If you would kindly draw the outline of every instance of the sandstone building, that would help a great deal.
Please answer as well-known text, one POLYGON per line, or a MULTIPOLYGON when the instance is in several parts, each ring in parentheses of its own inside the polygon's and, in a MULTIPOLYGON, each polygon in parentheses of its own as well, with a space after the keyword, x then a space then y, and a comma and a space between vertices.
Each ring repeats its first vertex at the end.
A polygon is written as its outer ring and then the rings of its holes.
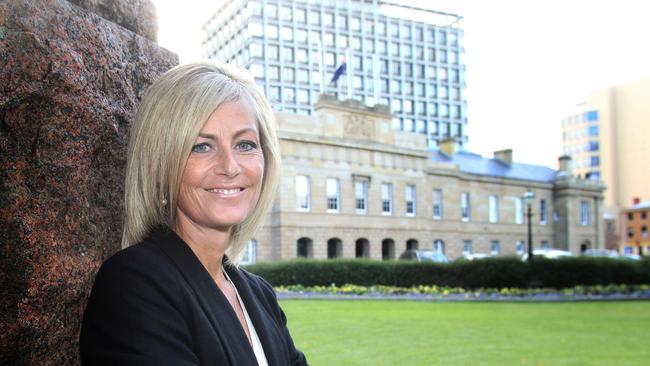
POLYGON ((300 256, 311 258, 348 258, 395 259, 407 248, 432 249, 444 252, 451 260, 465 253, 484 253, 494 255, 516 255, 525 252, 527 233, 524 193, 530 190, 535 195, 533 223, 534 247, 561 248, 577 254, 586 248, 601 248, 603 244, 602 216, 604 187, 596 181, 573 178, 564 171, 513 162, 511 149, 497 152, 492 160, 457 148, 453 140, 443 142, 438 150, 428 150, 425 135, 391 128, 392 114, 383 106, 367 107, 356 101, 338 101, 332 96, 322 95, 317 104, 313 117, 277 112, 283 169, 280 192, 266 223, 249 246, 248 261, 291 259, 300 256))

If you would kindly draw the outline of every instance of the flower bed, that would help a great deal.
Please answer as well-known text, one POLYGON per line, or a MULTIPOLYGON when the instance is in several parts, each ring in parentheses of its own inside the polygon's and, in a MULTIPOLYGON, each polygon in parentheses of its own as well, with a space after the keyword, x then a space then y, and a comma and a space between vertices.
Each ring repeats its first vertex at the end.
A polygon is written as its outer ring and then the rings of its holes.
POLYGON ((588 300, 619 300, 650 299, 650 285, 613 285, 577 286, 560 290, 548 288, 537 289, 515 288, 466 290, 462 288, 457 288, 434 286, 414 286, 409 288, 389 286, 362 286, 350 284, 340 286, 304 286, 300 285, 280 286, 275 288, 280 299, 297 298, 336 299, 387 299, 433 301, 565 301, 588 300))

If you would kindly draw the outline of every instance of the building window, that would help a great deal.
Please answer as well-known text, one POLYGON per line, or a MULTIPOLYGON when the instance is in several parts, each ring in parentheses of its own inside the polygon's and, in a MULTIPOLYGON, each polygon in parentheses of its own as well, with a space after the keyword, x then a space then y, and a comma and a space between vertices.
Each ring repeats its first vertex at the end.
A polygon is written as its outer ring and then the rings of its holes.
POLYGON ((444 254, 445 252, 445 245, 443 241, 439 239, 438 239, 433 242, 433 251, 439 253, 444 254))
POLYGON ((303 237, 297 240, 297 257, 306 258, 313 258, 313 243, 312 239, 304 237, 303 237))
POLYGON ((516 243, 515 247, 517 255, 523 255, 525 251, 525 247, 524 242, 523 240, 517 240, 516 243))
POLYGON ((541 249, 547 250, 550 249, 550 245, 548 241, 546 240, 542 240, 541 243, 541 249))
POLYGON ((547 200, 543 199, 541 200, 540 201, 540 224, 542 225, 546 225, 547 223, 547 206, 546 201, 547 200))
POLYGON ((590 216, 590 206, 588 201, 587 201, 582 200, 580 204, 580 217, 581 225, 586 226, 590 225, 591 221, 590 216))
POLYGON ((355 201, 356 213, 361 214, 367 214, 368 194, 368 181, 355 181, 355 201))
POLYGON ((334 259, 342 257, 342 242, 340 239, 336 238, 332 238, 327 241, 327 258, 330 259, 334 259))
POLYGON ((523 224, 524 220, 524 211, 523 198, 521 197, 516 197, 515 200, 515 223, 518 224, 523 224))
POLYGON ((628 234, 627 234, 629 239, 635 238, 634 237, 634 228, 632 227, 628 227, 628 234))
POLYGON ((416 194, 415 187, 414 185, 407 185, 405 191, 406 211, 406 215, 409 216, 414 216, 415 214, 416 209, 415 204, 415 198, 416 194))
POLYGON ((461 193, 461 200, 460 204, 461 208, 461 220, 464 221, 470 221, 470 197, 469 193, 465 192, 461 193))
POLYGON ((500 244, 498 240, 493 240, 491 243, 491 255, 496 256, 500 254, 500 244))
POLYGON ((442 218, 443 211, 442 198, 442 190, 438 189, 434 189, 433 192, 433 218, 438 220, 442 218))
POLYGON ((496 195, 490 195, 489 198, 489 222, 492 223, 496 223, 499 221, 498 210, 498 196, 496 195))
POLYGON ((382 207, 382 214, 387 215, 391 215, 392 213, 392 184, 390 183, 382 183, 381 187, 382 207))
POLYGON ((640 230, 640 234, 642 239, 647 239, 648 237, 648 231, 647 226, 642 226, 640 230))
POLYGON ((472 241, 470 240, 464 240, 463 243, 463 248, 462 253, 463 255, 467 255, 472 254, 473 251, 472 246, 472 241))
POLYGON ((257 263, 256 262, 256 257, 257 243, 256 239, 250 239, 248 243, 244 252, 244 255, 240 263, 244 265, 257 263))
POLYGON ((297 175, 295 180, 296 182, 296 191, 297 211, 310 211, 310 181, 308 176, 301 175, 297 175))
POLYGON ((336 178, 328 178, 326 182, 327 207, 327 211, 331 213, 339 213, 339 203, 340 197, 339 180, 336 178))

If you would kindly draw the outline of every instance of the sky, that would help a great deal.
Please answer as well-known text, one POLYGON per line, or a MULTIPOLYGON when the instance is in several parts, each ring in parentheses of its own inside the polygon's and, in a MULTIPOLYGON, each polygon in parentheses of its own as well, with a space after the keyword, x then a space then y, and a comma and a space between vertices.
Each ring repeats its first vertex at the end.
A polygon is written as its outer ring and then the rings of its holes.
MULTIPOLYGON (((466 71, 469 150, 487 157, 492 157, 494 151, 512 148, 514 162, 542 165, 558 169, 557 159, 561 154, 561 119, 588 96, 590 91, 643 78, 650 77, 650 21, 646 20, 650 12, 650 1, 639 0, 392 0, 414 6, 455 13, 463 17, 459 25, 464 31, 462 42, 466 71)), ((202 37, 201 26, 220 2, 219 0, 153 0, 157 7, 159 28, 158 39, 160 45, 179 54, 181 64, 203 59, 200 45, 202 37)))

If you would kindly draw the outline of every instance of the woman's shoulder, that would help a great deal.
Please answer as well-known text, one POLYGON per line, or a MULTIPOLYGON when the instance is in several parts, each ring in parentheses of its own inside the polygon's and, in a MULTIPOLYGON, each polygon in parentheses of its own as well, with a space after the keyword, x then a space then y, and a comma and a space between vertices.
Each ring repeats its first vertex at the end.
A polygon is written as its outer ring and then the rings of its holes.
POLYGON ((155 236, 150 236, 141 242, 126 248, 120 250, 104 261, 99 270, 96 277, 95 282, 101 284, 108 284, 115 283, 122 284, 129 283, 130 286, 136 285, 141 282, 156 278, 158 283, 166 275, 173 273, 172 269, 173 265, 168 257, 160 247, 155 236))

